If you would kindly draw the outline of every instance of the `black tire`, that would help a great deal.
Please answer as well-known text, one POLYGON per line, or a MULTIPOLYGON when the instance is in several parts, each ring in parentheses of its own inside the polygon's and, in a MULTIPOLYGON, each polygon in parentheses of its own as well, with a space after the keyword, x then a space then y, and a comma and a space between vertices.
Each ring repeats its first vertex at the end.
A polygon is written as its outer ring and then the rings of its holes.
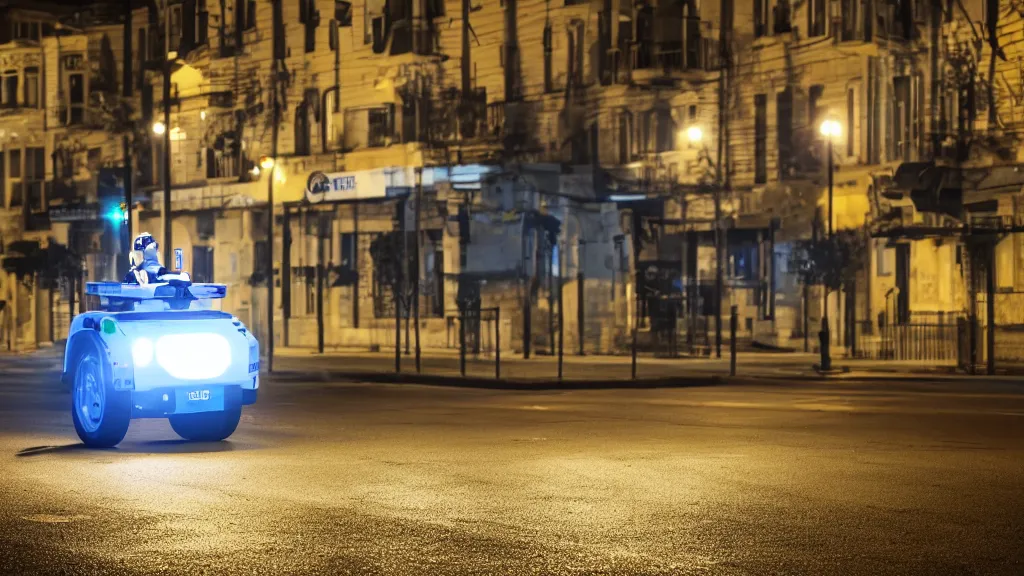
POLYGON ((174 415, 168 417, 172 428, 178 435, 187 440, 194 441, 214 442, 224 440, 233 434, 239 424, 241 413, 241 407, 221 411, 174 415))
POLYGON ((114 391, 109 368, 94 344, 90 343, 81 348, 75 355, 73 367, 70 372, 72 416, 76 432, 81 440, 86 446, 94 448, 110 448, 121 442, 126 434, 131 420, 131 391, 114 391))

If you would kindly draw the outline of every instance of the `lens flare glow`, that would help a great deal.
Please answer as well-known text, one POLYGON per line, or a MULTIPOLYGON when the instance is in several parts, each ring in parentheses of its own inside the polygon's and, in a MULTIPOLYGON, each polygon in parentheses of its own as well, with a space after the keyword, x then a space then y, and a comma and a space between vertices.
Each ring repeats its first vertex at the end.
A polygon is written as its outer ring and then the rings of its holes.
POLYGON ((218 334, 208 333, 196 334, 173 334, 160 337, 156 344, 156 356, 158 364, 173 377, 182 380, 201 380, 219 377, 227 371, 231 363, 231 349, 227 339, 218 334))
POLYGON ((132 347, 132 357, 135 366, 141 368, 148 366, 152 361, 154 354, 154 347, 151 339, 144 337, 140 337, 133 342, 132 347))

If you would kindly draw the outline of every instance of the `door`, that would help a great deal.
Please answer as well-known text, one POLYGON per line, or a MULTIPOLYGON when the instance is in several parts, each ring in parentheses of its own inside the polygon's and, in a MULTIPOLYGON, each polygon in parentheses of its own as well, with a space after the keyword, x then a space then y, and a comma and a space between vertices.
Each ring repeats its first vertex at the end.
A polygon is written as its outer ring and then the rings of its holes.
POLYGON ((896 324, 905 324, 910 322, 910 286, 909 282, 910 266, 910 244, 899 244, 895 247, 896 253, 896 285, 898 292, 896 296, 895 311, 895 317, 894 319, 896 324))

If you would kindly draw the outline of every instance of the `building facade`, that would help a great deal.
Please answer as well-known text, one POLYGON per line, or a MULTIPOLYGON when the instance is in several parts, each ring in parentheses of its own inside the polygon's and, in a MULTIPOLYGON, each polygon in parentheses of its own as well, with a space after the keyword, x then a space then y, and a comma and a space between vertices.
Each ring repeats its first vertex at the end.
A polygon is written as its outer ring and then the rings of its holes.
MULTIPOLYGON (((955 15, 923 3, 823 2, 704 3, 686 0, 506 0, 475 5, 461 0, 174 0, 111 14, 70 15, 25 10, 1 39, 4 103, 0 138, 5 160, 5 247, 15 238, 66 244, 87 255, 90 278, 116 278, 126 229, 151 232, 169 247, 181 248, 193 277, 230 286, 223 306, 260 331, 267 325, 267 282, 274 285, 277 345, 385 348, 395 343, 395 316, 408 316, 417 300, 424 347, 457 347, 458 324, 466 321, 472 348, 489 349, 500 330, 502 346, 523 353, 550 353, 560 320, 567 351, 611 354, 627 348, 635 325, 641 345, 652 350, 712 349, 720 317, 736 306, 741 338, 782 347, 815 347, 817 326, 825 309, 833 320, 832 342, 853 352, 883 355, 883 327, 909 323, 913 315, 958 317, 971 309, 963 240, 892 234, 891 230, 943 224, 945 215, 898 191, 916 164, 976 161, 957 146, 968 134, 1019 132, 1019 46, 985 40, 1019 33, 1016 7, 1004 0, 990 35, 983 2, 969 3, 955 15), (831 229, 864 238, 855 271, 826 301, 819 287, 804 288, 796 256, 803 245, 831 229), (104 224, 106 190, 132 190, 128 224, 104 224), (984 78, 994 77, 995 120, 985 107, 984 78), (829 145, 819 131, 825 119, 841 127, 829 145), (316 175, 326 176, 330 193, 310 193, 316 175), (70 222, 74 209, 92 207, 98 215, 70 222), (170 218, 164 219, 165 182, 170 184, 170 218), (827 171, 830 150, 833 169, 830 203, 827 171)), ((4 291, 22 326, 37 326, 42 297, 10 271, 4 291)), ((57 337, 57 327, 44 334, 22 330, 14 340, 22 346, 57 337)))

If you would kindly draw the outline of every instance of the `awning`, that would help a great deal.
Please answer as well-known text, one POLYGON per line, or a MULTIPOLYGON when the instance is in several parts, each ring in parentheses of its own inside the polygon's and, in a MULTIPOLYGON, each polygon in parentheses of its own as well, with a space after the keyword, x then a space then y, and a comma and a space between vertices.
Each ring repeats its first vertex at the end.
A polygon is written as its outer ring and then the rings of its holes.
POLYGON ((892 185, 885 194, 890 197, 909 197, 918 212, 946 214, 961 220, 965 209, 970 210, 969 206, 989 206, 999 194, 1020 192, 1024 187, 1024 165, 1014 165, 962 168, 937 165, 933 162, 903 163, 897 168, 892 185))

